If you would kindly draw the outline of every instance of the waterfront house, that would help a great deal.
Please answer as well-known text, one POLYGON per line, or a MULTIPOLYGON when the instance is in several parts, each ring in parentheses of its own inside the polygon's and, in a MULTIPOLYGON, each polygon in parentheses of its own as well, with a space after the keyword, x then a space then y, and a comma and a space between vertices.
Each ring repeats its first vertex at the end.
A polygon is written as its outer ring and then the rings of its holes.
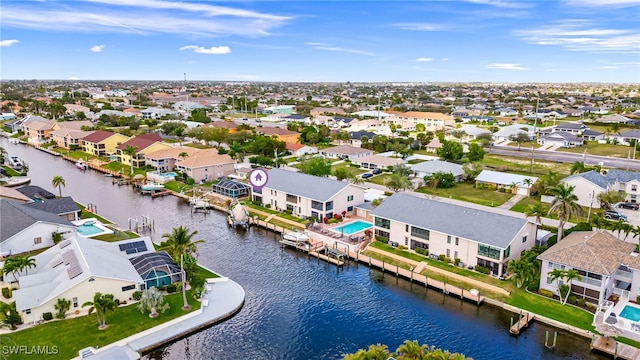
POLYGON ((571 283, 571 289, 574 295, 595 304, 602 304, 610 295, 615 294, 624 299, 635 301, 639 294, 640 282, 640 257, 634 252, 636 245, 618 239, 609 232, 602 230, 596 231, 577 231, 570 234, 538 256, 541 261, 540 288, 558 293, 558 287, 562 284, 562 280, 551 281, 549 273, 555 269, 565 270, 576 269, 580 275, 581 279, 574 279, 571 283))
POLYGON ((199 150, 192 147, 184 146, 182 147, 170 147, 151 152, 145 154, 145 163, 150 166, 156 171, 163 172, 169 172, 175 169, 176 163, 180 161, 196 154, 199 150))
POLYGON ((479 265, 488 268, 495 275, 501 275, 505 272, 507 261, 520 258, 522 251, 529 249, 535 244, 537 225, 523 217, 515 217, 433 200, 405 193, 396 193, 386 199, 371 211, 374 221, 374 236, 386 239, 391 243, 405 246, 410 249, 422 249, 433 255, 443 255, 453 261, 458 258, 464 265, 473 267, 479 265))
POLYGON ((125 142, 130 138, 122 134, 121 134, 103 130, 97 130, 82 138, 81 142, 82 144, 82 150, 87 153, 97 156, 105 156, 114 155, 116 152, 116 147, 125 142))
POLYGON ((0 219, 0 256, 6 256, 12 254, 18 254, 49 247, 53 245, 52 233, 57 232, 62 233, 75 232, 76 226, 64 218, 53 213, 28 206, 31 203, 22 203, 10 200, 0 199, 0 212, 2 215, 0 219))
POLYGON ((410 166, 416 177, 421 178, 432 176, 433 174, 438 172, 445 173, 451 173, 454 177, 455 181, 458 182, 462 181, 464 175, 464 171, 462 166, 454 163, 440 160, 432 160, 418 163, 410 166))
POLYGON ((33 200, 20 192, 17 189, 4 186, 0 186, 0 199, 12 200, 17 202, 24 203, 32 202, 33 200))
POLYGON ((63 128, 52 131, 50 134, 52 140, 56 142, 56 146, 62 148, 69 149, 72 147, 81 148, 82 140, 85 137, 93 133, 93 131, 79 130, 70 129, 66 128, 63 128))
POLYGON ((170 146, 162 141, 162 139, 158 133, 151 133, 149 134, 137 135, 116 147, 116 154, 120 163, 134 167, 140 167, 145 166, 145 153, 151 153, 158 150, 169 148, 170 146), (136 149, 136 153, 132 156, 123 152, 129 146, 130 146, 136 149))
POLYGON ((397 165, 404 164, 404 161, 400 158, 396 158, 388 156, 376 155, 369 155, 367 156, 354 158, 352 162, 353 165, 356 165, 364 169, 380 169, 384 170, 397 165))
POLYGON ((34 209, 36 209, 51 213, 61 217, 69 221, 77 221, 80 217, 81 210, 72 197, 55 197, 57 198, 35 201, 24 204, 24 206, 34 209))
POLYGON ((50 137, 50 133, 54 130, 55 120, 46 120, 42 121, 27 121, 23 122, 22 127, 24 134, 28 137, 28 142, 37 145, 39 145, 47 141, 50 137))
POLYGON ((319 153, 327 158, 332 159, 341 159, 345 160, 348 159, 352 161, 356 160, 357 158, 361 158, 375 154, 373 150, 365 149, 348 145, 340 145, 338 146, 332 147, 320 150, 319 153))
POLYGON ((596 199, 598 194, 608 191, 618 191, 626 193, 625 201, 632 202, 640 202, 639 196, 640 196, 640 172, 611 169, 604 175, 596 171, 590 171, 569 176, 561 180, 561 182, 574 187, 573 193, 578 197, 577 203, 582 206, 591 206, 599 208, 600 204, 596 199))
POLYGON ((15 189, 22 194, 29 198, 33 201, 44 201, 48 199, 55 199, 56 195, 46 190, 39 186, 35 185, 27 185, 15 189))
POLYGON ((268 181, 261 190, 253 189, 253 200, 261 202, 263 206, 282 211, 289 211, 300 218, 313 217, 321 221, 332 217, 343 212, 352 213, 355 206, 364 202, 365 187, 331 179, 275 168, 268 171, 268 181))
POLYGON ((533 189, 534 184, 538 181, 537 177, 514 174, 488 170, 483 170, 476 178, 476 188, 480 185, 490 186, 496 189, 500 189, 502 188, 507 189, 514 194, 521 195, 530 196, 533 189))
POLYGON ((56 313, 54 306, 60 297, 71 301, 70 313, 85 313, 88 308, 83 308, 82 304, 93 299, 95 293, 111 294, 121 302, 131 301, 134 292, 149 287, 169 284, 180 279, 180 268, 176 266, 166 252, 154 252, 153 244, 148 237, 124 240, 117 242, 105 242, 93 240, 80 236, 72 236, 42 253, 34 256, 36 267, 18 275, 19 289, 13 292, 16 308, 26 324, 40 320, 45 312, 56 313))
POLYGON ((201 150, 186 158, 177 162, 175 167, 183 172, 197 183, 205 182, 219 179, 234 173, 235 160, 231 158, 228 154, 218 154, 218 149, 207 149, 205 150, 201 150))

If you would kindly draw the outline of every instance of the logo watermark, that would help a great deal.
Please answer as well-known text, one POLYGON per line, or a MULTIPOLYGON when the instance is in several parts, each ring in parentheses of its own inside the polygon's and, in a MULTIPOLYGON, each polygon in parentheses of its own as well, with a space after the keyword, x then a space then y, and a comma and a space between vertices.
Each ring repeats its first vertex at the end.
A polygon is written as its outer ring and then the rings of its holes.
POLYGON ((58 355, 59 351, 58 346, 38 346, 16 345, 4 345, 0 347, 0 352, 4 355, 58 355))

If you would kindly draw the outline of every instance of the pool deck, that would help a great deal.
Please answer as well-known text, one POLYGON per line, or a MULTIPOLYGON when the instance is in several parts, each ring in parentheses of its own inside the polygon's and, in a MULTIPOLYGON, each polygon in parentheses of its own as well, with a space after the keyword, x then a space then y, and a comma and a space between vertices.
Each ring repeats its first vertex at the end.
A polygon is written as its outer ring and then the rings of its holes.
POLYGON ((74 359, 82 359, 86 357, 93 359, 139 359, 142 354, 187 336, 232 317, 243 308, 245 297, 245 291, 240 285, 226 277, 207 279, 206 292, 203 296, 201 308, 185 315, 103 347, 99 349, 89 348, 80 350, 78 354, 84 354, 74 359))
POLYGON ((610 317, 611 313, 615 313, 615 323, 613 325, 621 331, 621 336, 637 341, 640 341, 640 321, 634 321, 620 316, 620 314, 627 305, 640 309, 640 305, 630 302, 626 299, 620 299, 612 308, 606 309, 595 317, 594 322, 594 326, 597 326, 610 317))

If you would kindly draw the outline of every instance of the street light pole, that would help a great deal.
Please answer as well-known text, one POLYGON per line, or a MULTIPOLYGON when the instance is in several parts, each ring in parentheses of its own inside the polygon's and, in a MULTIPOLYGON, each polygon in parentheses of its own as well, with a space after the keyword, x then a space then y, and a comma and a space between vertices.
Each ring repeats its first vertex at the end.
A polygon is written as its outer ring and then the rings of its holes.
POLYGON ((532 139, 534 143, 532 145, 531 154, 530 173, 533 173, 534 155, 534 150, 536 134, 536 130, 538 113, 539 99, 537 99, 535 113, 533 131, 533 139, 532 139))
POLYGON ((590 203, 588 211, 587 223, 590 223, 590 218, 593 202, 595 194, 595 191, 592 191, 591 195, 590 193, 590 203))

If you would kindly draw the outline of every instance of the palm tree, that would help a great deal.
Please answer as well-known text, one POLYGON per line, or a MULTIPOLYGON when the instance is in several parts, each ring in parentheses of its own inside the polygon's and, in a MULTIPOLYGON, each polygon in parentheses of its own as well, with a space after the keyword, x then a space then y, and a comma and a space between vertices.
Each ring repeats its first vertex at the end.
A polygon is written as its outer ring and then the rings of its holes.
POLYGON ((161 243, 159 250, 166 250, 171 255, 174 260, 178 258, 180 259, 182 285, 183 299, 183 310, 189 310, 190 308, 186 296, 186 278, 184 268, 184 255, 189 254, 191 255, 197 251, 197 244, 205 242, 202 240, 192 240, 195 235, 197 235, 198 231, 191 232, 187 227, 180 225, 178 228, 173 228, 171 233, 166 233, 161 236, 165 241, 161 243))
POLYGON ((399 346, 396 351, 397 359, 408 360, 413 359, 420 360, 424 355, 427 348, 427 344, 420 345, 417 340, 411 341, 405 339, 404 343, 399 346))
POLYGON ((569 219, 574 215, 582 215, 583 209, 577 204, 578 198, 573 192, 575 187, 567 185, 563 183, 559 183, 553 188, 549 189, 549 193, 554 196, 555 196, 550 205, 549 214, 556 212, 558 216, 559 223, 557 237, 557 241, 561 240, 565 223, 569 219))
POLYGON ((578 270, 573 269, 569 269, 564 272, 564 280, 567 282, 568 290, 566 293, 564 300, 562 302, 563 305, 566 304, 571 293, 571 284, 574 279, 581 280, 582 278, 578 271, 578 270))
POLYGON ((187 152, 180 152, 182 153, 178 154, 178 158, 179 156, 181 160, 183 160, 187 158, 189 156, 187 152))
MULTIPOLYGON (((593 216, 591 220, 591 224, 597 229, 602 229, 606 228, 609 224, 609 222, 600 215, 597 214, 593 216)), ((639 235, 640 237, 640 233, 639 231, 639 235)), ((640 226, 639 229, 640 231, 640 226)))
POLYGON ((164 294, 155 287, 151 288, 147 289, 142 292, 140 300, 138 304, 138 308, 141 313, 143 313, 148 310, 150 311, 149 317, 154 318, 168 309, 170 305, 166 303, 164 298, 164 294))
POLYGON ((90 306, 88 314, 91 315, 95 311, 98 321, 99 326, 99 330, 103 330, 107 327, 106 322, 106 316, 107 312, 113 312, 117 307, 117 305, 112 294, 103 294, 99 292, 95 292, 93 301, 88 301, 83 304, 82 307, 90 306))
POLYGON ((19 256, 17 262, 18 260, 18 270, 20 271, 25 270, 25 274, 28 274, 28 269, 36 267, 36 263, 35 259, 30 256, 26 255, 28 256, 19 256))
POLYGON ((129 156, 129 159, 131 170, 132 175, 133 173, 134 164, 133 159, 136 154, 138 150, 138 148, 134 146, 128 145, 121 151, 125 154, 129 156))
POLYGON ((540 225, 542 222, 541 220, 543 215, 547 214, 547 210, 545 206, 540 202, 535 203, 530 205, 526 208, 524 213, 525 217, 535 217, 536 224, 540 225))
POLYGON ((245 153, 241 144, 240 144, 236 141, 233 142, 233 143, 229 145, 229 156, 236 161, 236 165, 237 167, 237 162, 242 162, 244 161, 245 153))
POLYGON ((4 276, 11 274, 13 275, 13 280, 17 281, 17 275, 19 271, 19 266, 20 262, 17 256, 11 256, 5 260, 3 265, 2 272, 4 276))
POLYGON ((562 178, 560 174, 556 172, 550 171, 549 172, 541 177, 541 192, 545 194, 549 194, 550 189, 551 189, 557 186, 560 182, 562 178))
MULTIPOLYGON (((565 271, 557 268, 554 268, 552 271, 548 272, 549 279, 551 283, 555 282, 556 281, 561 281, 564 279, 565 275, 565 271)), ((559 284, 555 284, 557 285, 559 297, 562 298, 561 294, 560 293, 560 289, 561 285, 559 284)))
POLYGON ((586 168, 586 167, 584 163, 585 162, 577 161, 573 163, 573 164, 570 171, 570 174, 577 174, 585 172, 586 168))
POLYGON ((536 272, 536 268, 534 262, 527 261, 523 259, 509 261, 507 268, 507 271, 512 274, 517 287, 520 288, 526 284, 535 276, 536 272))
POLYGON ((54 309, 58 311, 57 312, 56 317, 59 319, 64 319, 66 316, 66 312, 70 309, 71 303, 71 301, 67 299, 63 298, 58 298, 56 304, 54 304, 54 309))
POLYGON ((61 187, 65 187, 66 185, 65 180, 62 176, 58 175, 57 175, 53 177, 52 181, 52 185, 55 189, 56 187, 59 189, 60 197, 62 197, 61 191, 61 187))

